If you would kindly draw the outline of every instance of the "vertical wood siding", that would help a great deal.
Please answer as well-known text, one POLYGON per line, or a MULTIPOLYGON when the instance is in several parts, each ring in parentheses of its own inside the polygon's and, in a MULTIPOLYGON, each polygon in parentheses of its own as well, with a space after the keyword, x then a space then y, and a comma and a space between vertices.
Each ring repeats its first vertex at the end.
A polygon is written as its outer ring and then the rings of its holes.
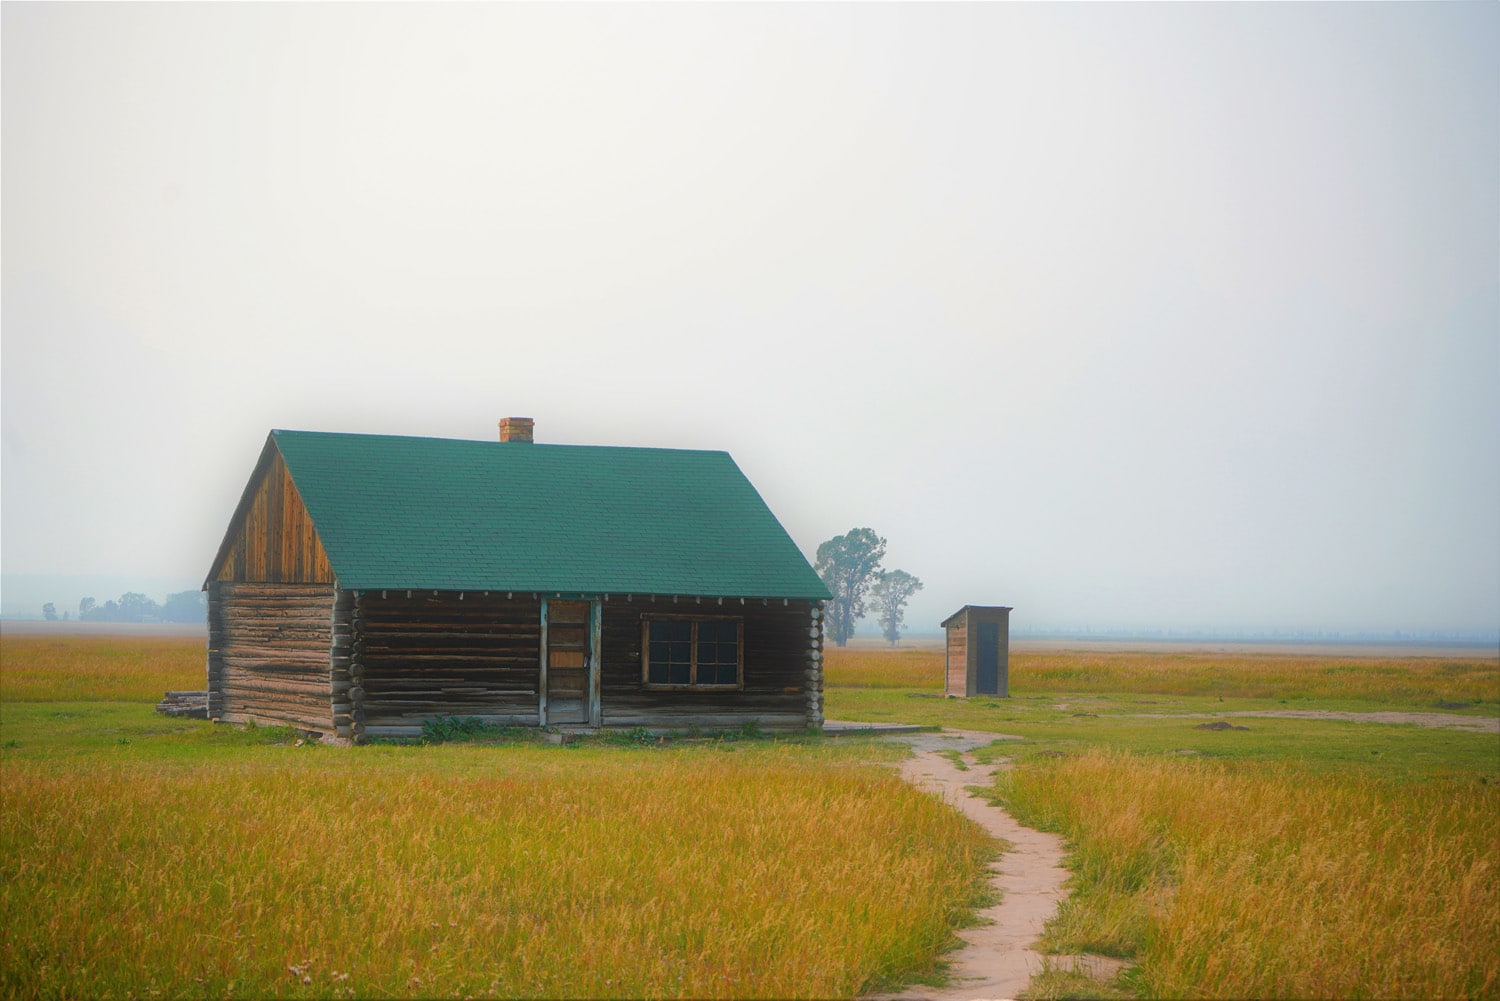
POLYGON ((206 670, 208 699, 208 718, 221 721, 224 712, 223 691, 224 661, 223 651, 225 643, 224 618, 222 606, 224 583, 215 580, 208 587, 207 625, 208 629, 206 670))
POLYGON ((232 722, 283 723, 324 734, 334 730, 330 701, 330 672, 331 622, 335 596, 332 587, 313 585, 231 583, 216 583, 210 591, 210 704, 218 703, 218 718, 232 722))
POLYGON ((246 506, 229 532, 229 545, 213 576, 215 580, 239 582, 279 581, 293 583, 334 583, 334 577, 326 553, 316 535, 312 521, 293 483, 289 472, 279 453, 273 452, 246 506))
POLYGON ((967 628, 967 618, 961 618, 948 625, 946 632, 946 670, 945 693, 966 696, 970 695, 969 686, 967 628))
POLYGON ((508 598, 500 592, 363 591, 353 600, 350 727, 355 738, 382 736, 419 736, 424 721, 444 716, 475 717, 488 722, 516 725, 538 725, 541 631, 540 601, 527 594, 508 598))

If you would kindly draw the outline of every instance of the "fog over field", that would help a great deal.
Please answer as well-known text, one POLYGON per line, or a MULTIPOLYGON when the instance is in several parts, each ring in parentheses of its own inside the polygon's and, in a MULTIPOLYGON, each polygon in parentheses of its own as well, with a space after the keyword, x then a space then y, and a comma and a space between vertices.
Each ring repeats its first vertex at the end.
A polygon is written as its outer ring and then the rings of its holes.
POLYGON ((826 538, 867 525, 889 540, 887 562, 924 580, 906 622, 927 630, 963 603, 1014 605, 1016 629, 1495 634, 1500 626, 1500 12, 1496 4, 1219 5, 939 4, 558 5, 10 4, 0 7, 3 304, 0 308, 0 613, 77 610, 64 582, 42 595, 37 576, 164 582, 152 597, 201 583, 269 428, 493 439, 500 416, 534 416, 538 441, 729 450, 809 558, 826 538))

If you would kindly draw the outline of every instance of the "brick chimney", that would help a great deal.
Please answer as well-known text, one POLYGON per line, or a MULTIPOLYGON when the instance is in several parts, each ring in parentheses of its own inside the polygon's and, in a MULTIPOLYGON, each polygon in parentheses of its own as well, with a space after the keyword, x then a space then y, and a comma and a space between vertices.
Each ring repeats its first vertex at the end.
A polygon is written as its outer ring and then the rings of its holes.
POLYGON ((498 423, 500 442, 533 443, 533 437, 534 419, 527 417, 509 417, 501 419, 498 423))

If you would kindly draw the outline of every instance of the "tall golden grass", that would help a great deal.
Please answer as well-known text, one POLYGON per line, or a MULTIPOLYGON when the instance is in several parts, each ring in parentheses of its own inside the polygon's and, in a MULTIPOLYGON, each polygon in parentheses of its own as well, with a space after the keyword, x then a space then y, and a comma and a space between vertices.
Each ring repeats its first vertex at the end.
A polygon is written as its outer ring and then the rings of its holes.
POLYGON ((205 646, 202 637, 120 636, 70 636, 0 635, 0 702, 69 701, 158 701, 166 690, 201 690, 206 683, 205 646))
POLYGON ((9 998, 135 996, 847 997, 888 979, 930 974, 991 853, 988 840, 952 810, 842 750, 730 744, 738 751, 493 748, 250 749, 207 763, 0 760, 6 802, 0 813, 0 994, 9 998))
POLYGON ((1362 775, 1315 773, 1288 764, 1266 767, 1151 757, 1099 750, 1006 773, 998 780, 1001 797, 1026 822, 1059 830, 1069 839, 1078 890, 1049 928, 1046 943, 1059 951, 1086 949, 1137 957, 1138 987, 1152 997, 1338 997, 1419 998, 1500 996, 1500 789, 1476 779, 1410 783, 1362 775))
MULTIPOLYGON (((1451 659, 1423 657, 1392 658, 1195 652, 1171 653, 1094 651, 1011 652, 1010 683, 1012 693, 1119 693, 1271 699, 1289 698, 1366 701, 1390 704, 1432 704, 1439 701, 1500 703, 1500 662, 1493 658, 1451 659)), ((825 656, 826 685, 837 688, 898 688, 942 692, 944 656, 942 649, 881 650, 829 648, 825 656)))

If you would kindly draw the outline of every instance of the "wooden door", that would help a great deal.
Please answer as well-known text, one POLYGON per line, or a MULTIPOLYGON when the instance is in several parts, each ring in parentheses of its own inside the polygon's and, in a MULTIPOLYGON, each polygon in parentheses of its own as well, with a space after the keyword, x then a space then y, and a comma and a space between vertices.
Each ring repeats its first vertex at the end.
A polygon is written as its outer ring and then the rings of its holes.
POLYGON ((976 650, 976 693, 981 694, 998 695, 999 683, 999 624, 992 621, 975 622, 976 650))
POLYGON ((546 605, 546 719, 549 724, 590 722, 590 669, 594 659, 591 647, 591 603, 586 601, 548 601, 546 605))

